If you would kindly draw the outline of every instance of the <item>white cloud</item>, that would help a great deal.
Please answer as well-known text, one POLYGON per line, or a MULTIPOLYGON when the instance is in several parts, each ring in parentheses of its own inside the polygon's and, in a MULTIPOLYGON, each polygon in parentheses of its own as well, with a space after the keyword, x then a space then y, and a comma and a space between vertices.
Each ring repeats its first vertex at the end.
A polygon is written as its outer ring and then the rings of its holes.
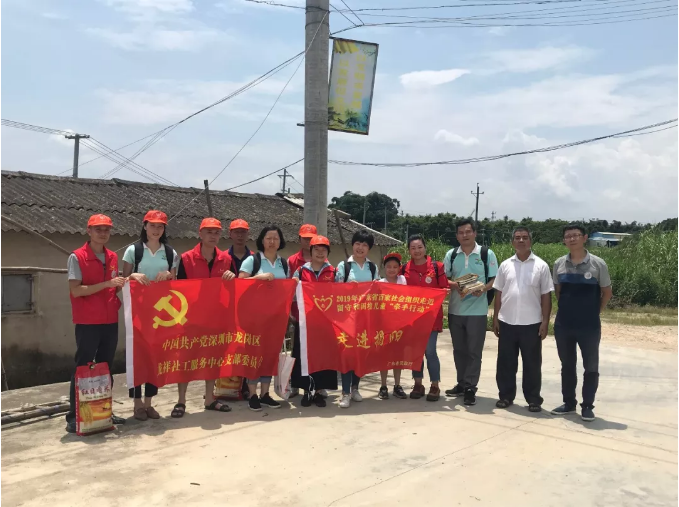
POLYGON ((507 27, 499 26, 489 28, 488 33, 495 36, 504 36, 508 34, 514 30, 514 28, 513 27, 505 26, 507 27))
POLYGON ((444 129, 440 129, 442 130, 437 131, 433 139, 437 141, 442 141, 446 143, 459 144, 465 146, 471 146, 479 144, 479 140, 475 137, 465 138, 457 134, 448 131, 444 129))
POLYGON ((115 47, 126 50, 176 51, 197 51, 222 39, 230 39, 227 35, 222 32, 208 29, 196 30, 173 30, 157 27, 146 29, 139 27, 132 31, 122 32, 101 28, 90 28, 85 31, 90 34, 100 38, 115 47))
POLYGON ((562 67, 591 58, 596 53, 588 48, 576 46, 556 47, 550 46, 531 49, 502 50, 491 52, 486 55, 488 72, 509 72, 524 73, 540 71, 562 67))
POLYGON ((49 12, 43 12, 39 15, 47 19, 58 20, 65 20, 69 17, 61 13, 57 12, 47 11, 49 12))
POLYGON ((417 71, 404 74, 400 76, 400 81, 403 87, 410 89, 432 87, 451 82, 461 77, 462 76, 470 73, 470 71, 465 69, 448 69, 450 70, 430 71, 417 71))
POLYGON ((180 14, 190 12, 194 10, 194 6, 192 0, 99 0, 108 6, 125 13, 132 14, 139 14, 148 11, 154 11, 162 13, 180 14))

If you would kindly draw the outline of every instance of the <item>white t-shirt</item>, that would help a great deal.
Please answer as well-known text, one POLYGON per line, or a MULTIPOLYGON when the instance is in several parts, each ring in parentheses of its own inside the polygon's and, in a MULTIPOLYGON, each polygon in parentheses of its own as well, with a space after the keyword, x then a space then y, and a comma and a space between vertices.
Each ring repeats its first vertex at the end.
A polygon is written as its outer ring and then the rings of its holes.
MULTIPOLYGON (((407 281, 405 277, 402 275, 398 275, 397 277, 397 281, 396 283, 400 285, 407 285, 407 281)), ((380 282, 389 283, 387 279, 385 278, 383 278, 379 280, 380 282)))
POLYGON ((510 325, 530 325, 542 322, 541 296, 554 291, 554 287, 549 267, 546 262, 531 253, 526 261, 520 261, 516 255, 502 262, 495 278, 493 286, 496 290, 501 291, 501 306, 498 318, 503 322, 510 325))

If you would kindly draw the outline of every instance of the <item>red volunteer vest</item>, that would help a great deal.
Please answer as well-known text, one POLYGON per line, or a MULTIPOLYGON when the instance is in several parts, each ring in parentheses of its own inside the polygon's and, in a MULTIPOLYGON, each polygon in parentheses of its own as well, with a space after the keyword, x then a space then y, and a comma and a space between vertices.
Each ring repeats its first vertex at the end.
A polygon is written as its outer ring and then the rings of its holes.
MULTIPOLYGON (((408 285, 437 288, 448 288, 444 265, 440 262, 434 261, 427 255, 426 269, 424 273, 421 277, 421 272, 416 271, 411 260, 402 267, 401 272, 406 279, 408 285), (436 262, 438 273, 438 279, 434 267, 434 262, 436 262), (442 285, 444 279, 446 283, 442 285)), ((435 331, 442 332, 443 328, 443 310, 441 308, 435 321, 433 329, 435 331)))
MULTIPOLYGON (((89 296, 77 297, 70 296, 72 307, 73 324, 112 324, 118 322, 118 311, 121 305, 120 301, 116 294, 116 288, 107 288, 89 296)), ((82 285, 88 286, 98 284, 118 276, 118 258, 116 253, 104 248, 105 260, 105 267, 97 257, 91 248, 89 242, 82 247, 74 251, 82 274, 82 285)))
POLYGON ((291 255, 288 259, 289 271, 294 274, 300 268, 305 265, 307 261, 304 260, 303 250, 301 250, 295 254, 291 255))
POLYGON ((212 266, 212 270, 209 269, 207 260, 202 255, 200 242, 195 248, 182 254, 182 262, 188 279, 203 278, 221 277, 225 271, 230 270, 232 263, 232 259, 228 252, 215 248, 215 258, 212 266))

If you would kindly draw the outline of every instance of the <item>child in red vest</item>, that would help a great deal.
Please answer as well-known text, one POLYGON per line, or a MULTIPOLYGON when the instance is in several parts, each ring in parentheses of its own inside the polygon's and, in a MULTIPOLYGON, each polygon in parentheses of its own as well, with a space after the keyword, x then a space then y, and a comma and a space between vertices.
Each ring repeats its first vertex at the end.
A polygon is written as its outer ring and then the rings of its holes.
MULTIPOLYGON (((118 258, 115 252, 109 250, 104 246, 109 242, 113 223, 108 216, 98 214, 90 217, 87 226, 87 233, 90 238, 82 247, 74 251, 68 258, 68 275, 73 322, 75 326, 76 348, 75 361, 76 367, 87 365, 88 362, 107 363, 110 371, 115 354, 118 338, 118 311, 121 305, 117 292, 125 285, 126 278, 118 276, 118 258)), ((70 409, 66 416, 66 432, 76 433, 75 371, 70 384, 70 409)), ((125 419, 112 415, 113 424, 123 424, 125 419)))
MULTIPOLYGON (((217 248, 222 232, 221 222, 214 218, 204 218, 201 223, 199 230, 200 243, 193 249, 182 254, 177 271, 177 279, 194 279, 220 277, 226 280, 231 280, 235 278, 235 274, 231 270, 232 260, 227 251, 222 251, 217 248)), ((228 412, 232 409, 226 404, 214 398, 214 390, 215 380, 205 380, 205 410, 210 410, 222 412, 228 412)), ((171 418, 182 418, 186 410, 186 394, 189 383, 178 383, 179 400, 172 409, 171 418)))
MULTIPOLYGON (((402 285, 407 285, 405 277, 400 274, 402 258, 399 253, 394 252, 386 255, 383 260, 383 266, 385 269, 385 277, 379 280, 380 282, 397 284, 402 285)), ((400 384, 401 374, 401 369, 394 368, 393 371, 395 385, 393 391, 394 397, 401 399, 406 399, 407 395, 404 391, 400 384)), ((381 382, 381 386, 378 394, 379 398, 385 400, 389 398, 387 383, 388 370, 380 370, 381 382)))
MULTIPOLYGON (((301 406, 308 407, 314 404, 319 407, 326 407, 326 401, 321 391, 337 390, 337 372, 333 370, 325 370, 313 373, 308 376, 302 376, 300 351, 301 349, 299 325, 296 321, 292 356, 296 359, 293 369, 291 384, 293 388, 304 389, 304 395, 301 401, 301 406)), ((335 283, 335 269, 327 260, 330 250, 330 243, 327 237, 321 236, 316 236, 310 241, 311 260, 299 268, 292 276, 302 282, 308 282, 335 283)), ((295 320, 299 321, 299 315, 295 314, 295 320)), ((294 310, 298 312, 296 304, 294 310)))

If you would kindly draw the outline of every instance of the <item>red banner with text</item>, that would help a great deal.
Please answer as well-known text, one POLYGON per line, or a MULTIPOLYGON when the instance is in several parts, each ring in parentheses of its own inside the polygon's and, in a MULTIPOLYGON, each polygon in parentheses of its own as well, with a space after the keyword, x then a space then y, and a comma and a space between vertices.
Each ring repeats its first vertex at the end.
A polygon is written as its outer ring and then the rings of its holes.
POLYGON ((181 280, 153 283, 148 287, 132 281, 123 288, 125 312, 127 380, 130 387, 148 382, 160 387, 167 384, 241 376, 248 378, 277 374, 278 357, 286 331, 289 312, 296 282, 292 280, 260 281, 256 280, 239 280, 225 281, 220 278, 181 280))
POLYGON ((297 289, 297 299, 300 310, 300 334, 302 375, 324 370, 353 371, 359 376, 376 371, 397 368, 418 370, 421 366, 424 352, 438 312, 446 296, 447 290, 376 282, 368 283, 327 284, 321 283, 300 283, 297 289))

